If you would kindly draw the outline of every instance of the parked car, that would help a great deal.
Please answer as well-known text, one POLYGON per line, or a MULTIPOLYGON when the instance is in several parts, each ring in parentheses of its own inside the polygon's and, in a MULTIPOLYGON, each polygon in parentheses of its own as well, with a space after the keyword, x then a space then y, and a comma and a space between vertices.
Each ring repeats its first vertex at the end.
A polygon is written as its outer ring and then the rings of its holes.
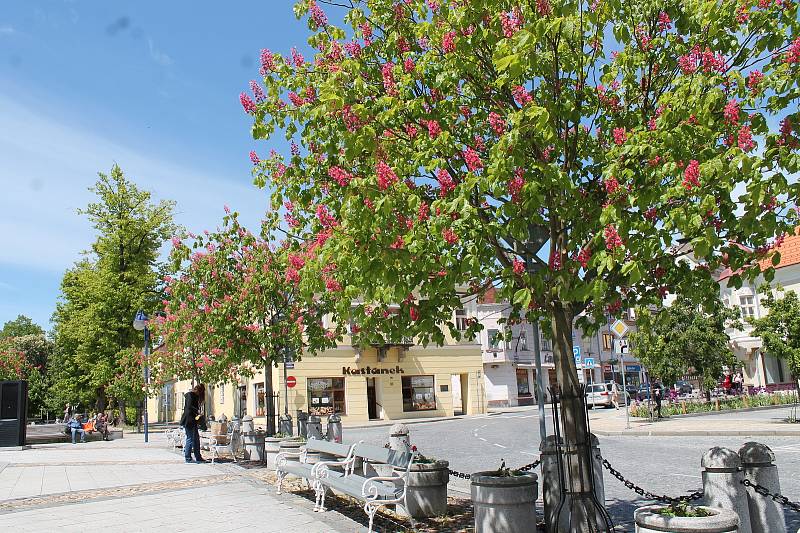
MULTIPOLYGON (((586 397, 587 405, 591 407, 599 406, 608 407, 612 406, 612 392, 613 383, 607 381, 607 383, 588 385, 586 391, 586 397)), ((619 400, 622 405, 625 401, 621 385, 618 385, 620 396, 619 400)), ((630 394, 627 395, 627 400, 630 401, 630 394)))
POLYGON ((651 390, 656 388, 661 389, 663 394, 663 388, 659 385, 655 385, 655 386, 650 383, 643 383, 639 388, 637 394, 637 398, 639 401, 648 400, 651 398, 651 390))
POLYGON ((693 394, 693 386, 689 382, 681 380, 675 383, 675 389, 679 395, 682 394, 693 394))
POLYGON ((626 389, 629 398, 637 398, 638 391, 638 387, 637 386, 632 384, 628 384, 627 386, 626 384, 626 389))

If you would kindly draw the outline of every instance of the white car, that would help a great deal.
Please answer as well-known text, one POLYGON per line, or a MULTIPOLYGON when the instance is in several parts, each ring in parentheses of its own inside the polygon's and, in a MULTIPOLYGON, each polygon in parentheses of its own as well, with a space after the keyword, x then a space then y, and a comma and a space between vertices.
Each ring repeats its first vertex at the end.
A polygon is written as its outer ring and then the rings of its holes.
MULTIPOLYGON (((608 382, 606 383, 587 385, 586 390, 586 398, 587 406, 592 407, 599 406, 608 407, 612 406, 612 392, 613 383, 608 382)), ((624 404, 626 399, 630 399, 630 395, 623 396, 622 385, 617 385, 619 396, 619 401, 620 405, 624 404)))

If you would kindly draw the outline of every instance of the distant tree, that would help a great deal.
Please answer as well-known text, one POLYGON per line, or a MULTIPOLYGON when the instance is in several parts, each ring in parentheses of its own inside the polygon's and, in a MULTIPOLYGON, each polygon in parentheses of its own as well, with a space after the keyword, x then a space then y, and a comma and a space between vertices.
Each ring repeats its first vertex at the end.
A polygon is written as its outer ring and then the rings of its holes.
POLYGON ((41 413, 41 409, 48 407, 48 388, 49 380, 46 371, 46 363, 53 350, 53 343, 42 334, 31 334, 0 339, 0 380, 13 380, 22 379, 28 381, 28 412, 30 416, 37 416, 41 413))
POLYGON ((109 388, 123 369, 129 366, 130 349, 142 347, 141 333, 133 330, 132 321, 138 308, 153 313, 159 306, 162 299, 161 268, 158 258, 161 247, 176 231, 173 221, 174 201, 153 202, 150 192, 141 190, 125 176, 119 166, 113 165, 110 175, 102 174, 92 190, 97 196, 97 200, 78 212, 87 216, 99 234, 87 256, 64 274, 61 287, 61 297, 53 318, 55 340, 59 357, 51 361, 56 381, 53 388, 61 400, 88 404, 103 410, 112 397, 120 402, 120 410, 124 413, 124 403, 144 399, 143 391, 122 387, 109 388))
POLYGON ((0 339, 11 337, 19 337, 27 335, 42 335, 45 333, 43 329, 28 317, 20 314, 15 320, 7 321, 0 332, 0 339))
POLYGON ((736 359, 729 345, 729 337, 725 329, 738 326, 738 311, 724 307, 717 299, 711 312, 705 312, 687 298, 679 298, 676 302, 653 313, 643 310, 637 314, 637 331, 629 335, 633 352, 652 376, 657 377, 667 386, 689 373, 699 376, 703 389, 709 390, 717 384, 724 367, 735 366, 736 359))
POLYGON ((752 334, 761 338, 766 352, 776 357, 786 360, 793 376, 796 380, 800 374, 800 301, 796 292, 792 291, 785 291, 780 285, 774 290, 766 284, 761 286, 759 290, 765 297, 760 303, 770 311, 767 315, 759 319, 748 320, 755 326, 752 334))

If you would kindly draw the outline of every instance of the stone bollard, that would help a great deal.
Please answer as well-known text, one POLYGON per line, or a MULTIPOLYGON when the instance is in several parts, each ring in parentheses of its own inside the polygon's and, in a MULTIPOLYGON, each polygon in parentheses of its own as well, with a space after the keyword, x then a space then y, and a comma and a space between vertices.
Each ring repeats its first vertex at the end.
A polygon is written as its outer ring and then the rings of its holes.
POLYGON ((315 415, 311 415, 308 419, 307 426, 307 438, 312 439, 323 440, 322 431, 322 427, 321 418, 315 415))
POLYGON ((342 427, 341 416, 334 413, 328 417, 327 428, 327 434, 326 436, 328 441, 339 443, 342 443, 342 427))
POLYGON ((252 416, 247 415, 242 418, 241 425, 241 431, 244 435, 244 433, 250 433, 254 431, 254 424, 252 416))
POLYGON ((738 533, 752 533, 746 490, 745 486, 741 483, 743 476, 741 469, 741 461, 738 454, 732 450, 722 447, 713 447, 703 455, 701 462, 704 497, 707 506, 732 510, 739 516, 740 523, 738 533))
MULTIPOLYGON (((747 442, 738 450, 742 465, 743 477, 754 483, 765 487, 772 493, 780 493, 780 486, 778 469, 775 463, 775 455, 769 447, 763 444, 755 442, 747 442)), ((768 496, 763 496, 755 492, 751 487, 746 490, 752 533, 786 533, 784 510, 781 505, 768 496)))
MULTIPOLYGON (((561 499, 561 486, 558 468, 558 462, 555 435, 549 435, 540 445, 540 451, 542 483, 542 492, 544 508, 545 532, 557 532, 556 521, 561 499)), ((605 506, 605 499, 602 458, 597 437, 590 433, 591 452, 593 464, 594 494, 597 501, 601 506, 605 506)), ((602 518, 598 516, 598 521, 602 518)))
POLYGON ((391 426, 390 431, 390 437, 389 444, 391 449, 404 452, 411 452, 411 446, 409 434, 409 429, 407 425, 400 423, 391 426))
POLYGON ((291 415, 285 414, 280 416, 279 421, 279 433, 285 436, 293 436, 293 424, 291 415))
POLYGON ((308 413, 303 412, 302 410, 297 410, 297 416, 298 436, 307 437, 308 433, 307 434, 307 429, 308 413))

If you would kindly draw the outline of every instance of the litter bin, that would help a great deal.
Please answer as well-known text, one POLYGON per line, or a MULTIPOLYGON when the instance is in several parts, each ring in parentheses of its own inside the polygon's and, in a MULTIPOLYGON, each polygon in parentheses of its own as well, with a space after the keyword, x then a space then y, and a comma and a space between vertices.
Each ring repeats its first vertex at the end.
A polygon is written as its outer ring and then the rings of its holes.
POLYGON ((311 415, 308 420, 307 425, 307 438, 309 439, 314 438, 319 440, 323 440, 322 433, 322 427, 321 418, 315 415, 311 415))
POLYGON ((333 414, 328 417, 327 428, 327 440, 333 442, 342 443, 342 424, 340 415, 336 414, 333 414))
POLYGON ((252 431, 242 434, 242 440, 244 451, 244 457, 246 460, 262 462, 265 460, 265 433, 260 430, 256 431, 252 431))
POLYGON ((279 433, 285 436, 293 436, 293 423, 291 415, 285 414, 280 416, 279 421, 279 433))
POLYGON ((308 413, 303 412, 302 410, 297 410, 297 417, 298 435, 303 437, 307 437, 307 429, 308 413))

